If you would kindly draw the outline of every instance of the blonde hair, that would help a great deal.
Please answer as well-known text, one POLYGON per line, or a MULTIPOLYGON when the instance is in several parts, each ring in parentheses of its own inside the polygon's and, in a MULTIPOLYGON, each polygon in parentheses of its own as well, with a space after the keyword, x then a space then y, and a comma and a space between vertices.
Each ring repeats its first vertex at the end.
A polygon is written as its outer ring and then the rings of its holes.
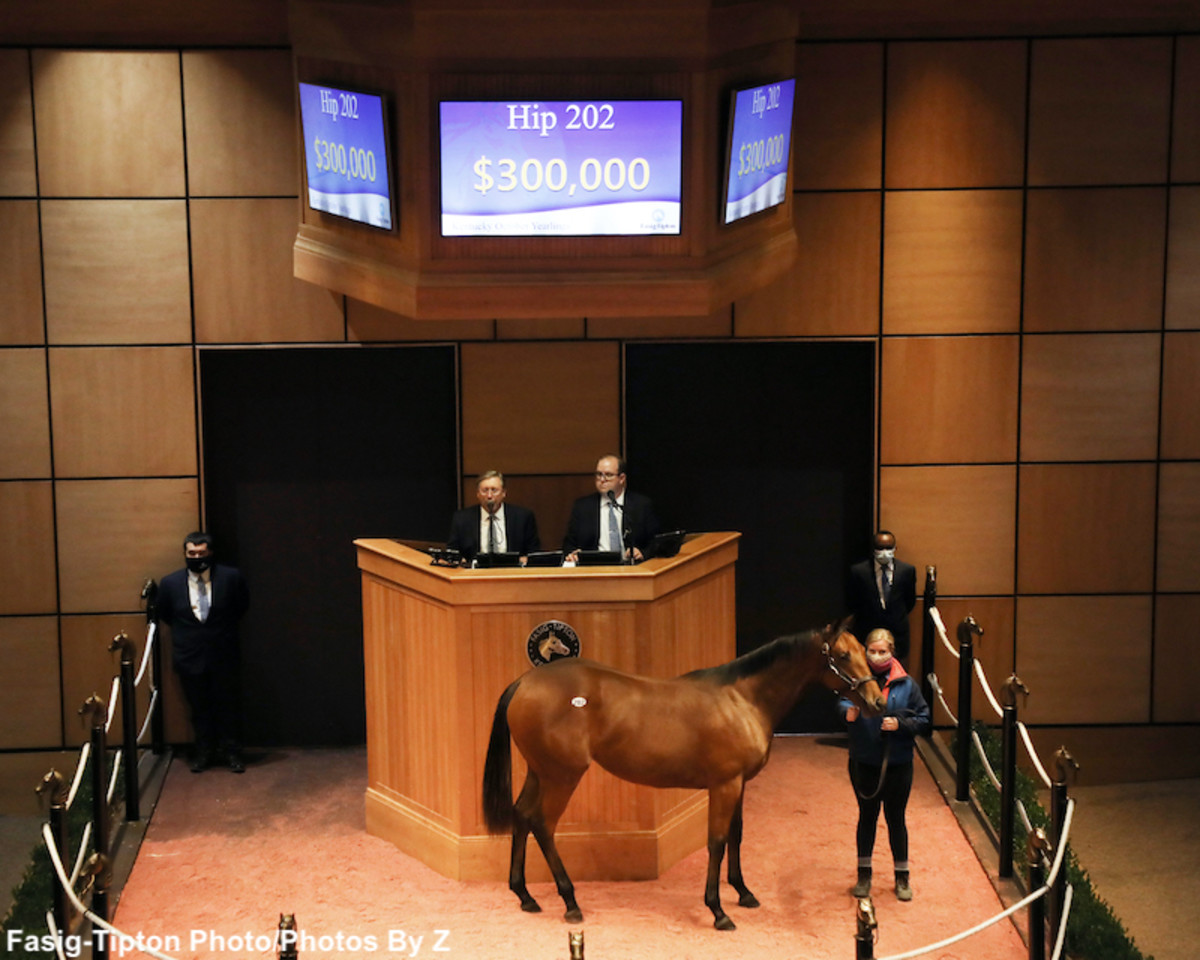
POLYGON ((895 642, 894 637, 890 631, 884 628, 878 628, 871 631, 867 636, 864 644, 864 648, 868 647, 874 642, 882 641, 886 643, 890 652, 895 654, 895 642))

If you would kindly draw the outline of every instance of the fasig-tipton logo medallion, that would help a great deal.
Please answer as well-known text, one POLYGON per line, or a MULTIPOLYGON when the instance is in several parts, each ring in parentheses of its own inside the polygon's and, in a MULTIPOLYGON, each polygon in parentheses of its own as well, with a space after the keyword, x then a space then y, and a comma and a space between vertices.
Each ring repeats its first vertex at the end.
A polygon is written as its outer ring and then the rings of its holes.
POLYGON ((530 662, 536 667, 560 659, 580 656, 580 640, 573 628, 565 622, 554 620, 541 623, 532 630, 527 641, 527 655, 530 662))

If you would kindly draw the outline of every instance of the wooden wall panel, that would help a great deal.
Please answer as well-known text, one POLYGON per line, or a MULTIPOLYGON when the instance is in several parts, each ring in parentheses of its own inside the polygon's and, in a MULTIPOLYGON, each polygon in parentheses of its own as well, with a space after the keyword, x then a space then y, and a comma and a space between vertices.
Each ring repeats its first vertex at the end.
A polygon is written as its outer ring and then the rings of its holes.
POLYGON ((1200 463, 1162 463, 1160 471, 1158 505, 1158 548, 1157 589, 1161 591, 1187 591, 1200 592, 1200 552, 1196 549, 1200 541, 1200 463))
POLYGON ((42 203, 46 299, 46 326, 51 344, 159 343, 187 343, 191 335, 186 202, 165 200, 99 201, 73 200, 42 203))
MULTIPOLYGON (((108 705, 110 701, 112 678, 120 673, 120 654, 107 649, 114 637, 123 631, 135 645, 135 668, 140 665, 145 636, 146 616, 136 614, 63 617, 61 621, 62 651, 62 724, 65 745, 81 744, 89 738, 88 722, 78 712, 89 695, 96 694, 108 705)), ((119 701, 107 736, 110 744, 119 743, 124 734, 122 705, 119 701)), ((144 718, 149 701, 149 685, 145 680, 138 690, 138 719, 144 718)))
POLYGON ((50 441, 45 350, 39 349, 0 349, 0 438, 0 479, 18 479, 49 478, 51 473, 50 441))
POLYGON ((179 54, 174 52, 136 51, 34 50, 33 62, 39 185, 43 197, 183 197, 185 188, 179 54))
POLYGON ((886 186, 890 188, 985 187, 1022 185, 1024 170, 1026 43, 1015 41, 895 43, 888 47, 886 147, 886 186))
POLYGON ((346 302, 347 340, 362 342, 438 342, 489 339, 495 338, 495 321, 491 319, 456 321, 420 321, 393 313, 377 306, 347 297, 346 302))
POLYGON ((0 312, 0 344, 30 345, 43 343, 45 338, 43 313, 42 268, 38 207, 36 201, 0 200, 0 312))
POLYGON ((297 153, 298 125, 292 59, 288 50, 209 50, 183 52, 182 65, 189 195, 194 196, 244 196, 251 195, 295 196, 300 183, 297 153))
MULTIPOLYGON (((0 659, 11 667, 0 672, 0 701, 5 705, 0 714, 0 750, 45 748, 60 745, 62 736, 60 708, 58 622, 56 617, 0 617, 0 659)), ((30 782, 30 794, 37 783, 30 782)))
POLYGON ((609 451, 619 452, 620 426, 619 350, 616 343, 518 343, 464 344, 461 355, 462 430, 463 468, 468 475, 495 468, 507 473, 579 473, 592 469, 598 457, 609 451))
POLYGON ((829 44, 800 44, 795 65, 797 78, 792 156, 795 188, 801 190, 878 189, 882 178, 883 78, 883 44, 874 43, 829 44))
POLYGON ((734 303, 734 331, 738 337, 809 336, 829 335, 848 336, 877 335, 879 328, 879 276, 881 205, 879 193, 796 194, 793 199, 794 222, 799 242, 796 266, 784 279, 734 303))
POLYGON ((1021 460, 1113 460, 1154 459, 1157 454, 1161 337, 1157 334, 1042 335, 1025 339, 1021 383, 1021 460))
POLYGON ((1007 465, 981 466, 885 467, 880 470, 880 527, 892 530, 897 538, 897 555, 918 568, 920 584, 924 584, 923 568, 930 563, 938 568, 939 592, 951 595, 1011 594, 1013 590, 1016 495, 1016 467, 1007 465))
POLYGON ((1167 329, 1200 329, 1200 187, 1177 187, 1171 189, 1167 259, 1165 325, 1167 329))
POLYGON ((724 306, 707 317, 666 317, 588 318, 586 327, 588 339, 629 339, 648 338, 681 339, 696 337, 719 338, 732 335, 733 323, 731 306, 724 306))
POLYGON ((1012 461, 1016 459, 1019 355, 1019 338, 1015 336, 994 337, 887 338, 883 341, 880 421, 881 449, 880 456, 882 464, 955 463, 1012 461))
POLYGON ((1161 456, 1168 459, 1200 459, 1200 418, 1195 414, 1200 408, 1200 333, 1167 333, 1164 338, 1162 399, 1161 456))
POLYGON ((895 192, 885 195, 883 298, 883 325, 884 333, 1017 332, 1020 322, 1023 197, 1019 191, 983 191, 895 192))
POLYGON ((7 49, 0 51, 0 146, 0 195, 8 197, 35 196, 37 191, 29 53, 23 50, 7 49))
POLYGON ((159 578, 182 565, 182 538, 199 526, 199 503, 196 479, 177 479, 60 481, 55 485, 61 609, 63 613, 136 611, 140 606, 139 592, 146 578, 159 578))
POLYGON ((340 342, 344 340, 343 299, 340 295, 294 278, 292 270, 292 247, 296 231, 296 204, 289 199, 210 199, 191 202, 191 218, 195 324, 197 343, 286 342, 340 342))
POLYGON ((585 321, 583 317, 572 318, 501 318, 496 321, 496 339, 505 340, 552 339, 561 340, 582 339, 585 334, 585 321))
POLYGON ((1017 606, 1017 673, 1031 690, 1027 708, 1022 710, 1021 718, 1029 723, 1143 723, 1149 721, 1150 692, 1151 596, 1117 596, 1113 597, 1020 597, 1017 606))
POLYGON ((5 550, 0 553, 0 615, 55 613, 58 594, 55 579, 54 522, 54 505, 52 485, 46 481, 0 482, 0 530, 5 531, 5 550))
POLYGON ((1166 180, 1171 81, 1172 41, 1166 37, 1034 40, 1032 49, 1028 178, 1031 185, 1159 183, 1166 180))
POLYGON ((1176 39, 1176 69, 1174 91, 1174 109, 1172 129, 1171 178, 1173 182, 1200 182, 1200 36, 1181 36, 1176 39))
POLYGON ((1200 656, 1200 633, 1195 628, 1200 619, 1200 594, 1187 595, 1161 595, 1156 599, 1153 720, 1163 723, 1200 723, 1200 697, 1195 696, 1194 671, 1186 667, 1194 664, 1200 656))
POLYGON ((54 433, 55 472, 58 478, 91 477, 196 475, 197 471, 196 417, 192 351, 189 347, 139 347, 135 348, 52 348, 50 352, 50 385, 54 433))
POLYGON ((1033 191, 1028 195, 1025 295, 1025 331, 1032 332, 1075 330, 1144 330, 1161 328, 1162 320, 1166 190, 1131 188, 1033 191))
POLYGON ((1020 509, 1018 539, 1018 592, 1029 594, 1076 594, 1149 592, 1153 584, 1155 464, 1078 464, 1023 465, 1020 470, 1020 509))

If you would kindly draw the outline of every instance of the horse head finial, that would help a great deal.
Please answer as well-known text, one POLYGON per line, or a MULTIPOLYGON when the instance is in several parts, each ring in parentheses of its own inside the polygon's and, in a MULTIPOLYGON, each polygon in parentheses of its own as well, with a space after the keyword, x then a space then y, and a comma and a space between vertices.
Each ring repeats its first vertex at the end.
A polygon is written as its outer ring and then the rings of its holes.
POLYGON ((69 794, 67 782, 64 776, 55 768, 51 768, 43 777, 39 785, 35 788, 35 792, 39 797, 45 794, 49 794, 49 802, 52 807, 65 807, 69 794))
POLYGON ((1001 689, 1003 701, 1005 706, 1012 707, 1016 707, 1016 697, 1018 692, 1024 695, 1026 701, 1030 694, 1030 690, 1018 676, 1014 673, 1004 682, 1001 689))
POLYGON ((112 638, 108 648, 109 652, 121 650, 121 664, 133 663, 135 655, 134 645, 126 633, 123 630, 112 638))
POLYGON ((981 638, 984 634, 984 630, 971 615, 967 615, 959 624, 957 630, 957 636, 960 644, 970 645, 973 641, 973 638, 981 638))

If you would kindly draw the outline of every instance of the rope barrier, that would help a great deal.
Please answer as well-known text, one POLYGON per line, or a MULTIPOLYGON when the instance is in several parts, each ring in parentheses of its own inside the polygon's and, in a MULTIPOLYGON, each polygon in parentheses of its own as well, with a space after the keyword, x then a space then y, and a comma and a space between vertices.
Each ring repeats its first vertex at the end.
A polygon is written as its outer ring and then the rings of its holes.
POLYGON ((1017 726, 1019 732, 1021 736, 1027 752, 1037 771, 1043 783, 1047 789, 1052 786, 1052 782, 1045 770, 1032 743, 1027 729, 1023 722, 1018 721, 1017 726))
POLYGON ((52 938, 57 956, 61 960, 66 960, 64 949, 64 939, 59 933, 53 914, 53 910, 46 910, 46 917, 47 928, 52 938))
POLYGON ((114 754, 111 774, 106 794, 106 802, 111 804, 117 783, 120 769, 122 765, 123 753, 118 751, 114 754))
POLYGON ((946 630, 939 611, 936 607, 932 607, 929 611, 939 637, 942 642, 950 653, 955 659, 959 659, 960 655, 950 642, 948 638, 946 630))
POLYGON ((67 810, 71 807, 78 791, 87 762, 90 756, 91 745, 89 741, 84 743, 79 760, 78 759, 76 770, 66 803, 67 810))
POLYGON ((1003 710, 993 694, 980 661, 976 658, 973 662, 975 673, 979 681, 985 695, 997 716, 1003 718, 1003 710))
POLYGON ((958 721, 945 699, 944 694, 937 679, 936 674, 930 673, 928 679, 933 690, 934 690, 943 709, 949 717, 954 725, 958 726, 958 721))
POLYGON ((146 717, 136 739, 139 743, 145 738, 158 705, 159 692, 156 688, 151 690, 151 697, 147 709, 146 717))
POLYGON ((976 752, 980 760, 985 774, 998 793, 1002 790, 1002 784, 1000 780, 996 775, 986 755, 980 738, 978 732, 972 731, 971 737, 976 749, 976 752))
POLYGON ((81 838, 80 846, 71 876, 71 881, 72 885, 77 881, 82 869, 90 843, 93 829, 93 825, 90 820, 85 825, 81 838))
POLYGON ((1061 918, 1057 934, 1054 948, 1052 952, 1051 960, 1059 960, 1064 945, 1067 923, 1073 898, 1073 886, 1067 885, 1065 893, 1063 907, 1063 914, 1061 918))
POLYGON ((108 732, 113 720, 117 703, 119 699, 120 689, 120 680, 119 676, 114 676, 111 684, 107 715, 104 727, 106 733, 108 732))
POLYGON ((148 626, 146 643, 138 673, 135 678, 135 686, 140 685, 149 664, 151 651, 153 647, 157 633, 157 622, 153 622, 148 626))
MULTIPOLYGON (((139 938, 134 937, 120 930, 91 911, 77 896, 72 884, 67 883, 67 879, 49 824, 43 824, 43 837, 56 873, 74 907, 95 926, 107 931, 123 945, 127 943, 138 950, 163 960, 179 960, 149 946, 138 942, 139 938)), ((119 952, 122 956, 127 951, 120 948, 119 952)))

